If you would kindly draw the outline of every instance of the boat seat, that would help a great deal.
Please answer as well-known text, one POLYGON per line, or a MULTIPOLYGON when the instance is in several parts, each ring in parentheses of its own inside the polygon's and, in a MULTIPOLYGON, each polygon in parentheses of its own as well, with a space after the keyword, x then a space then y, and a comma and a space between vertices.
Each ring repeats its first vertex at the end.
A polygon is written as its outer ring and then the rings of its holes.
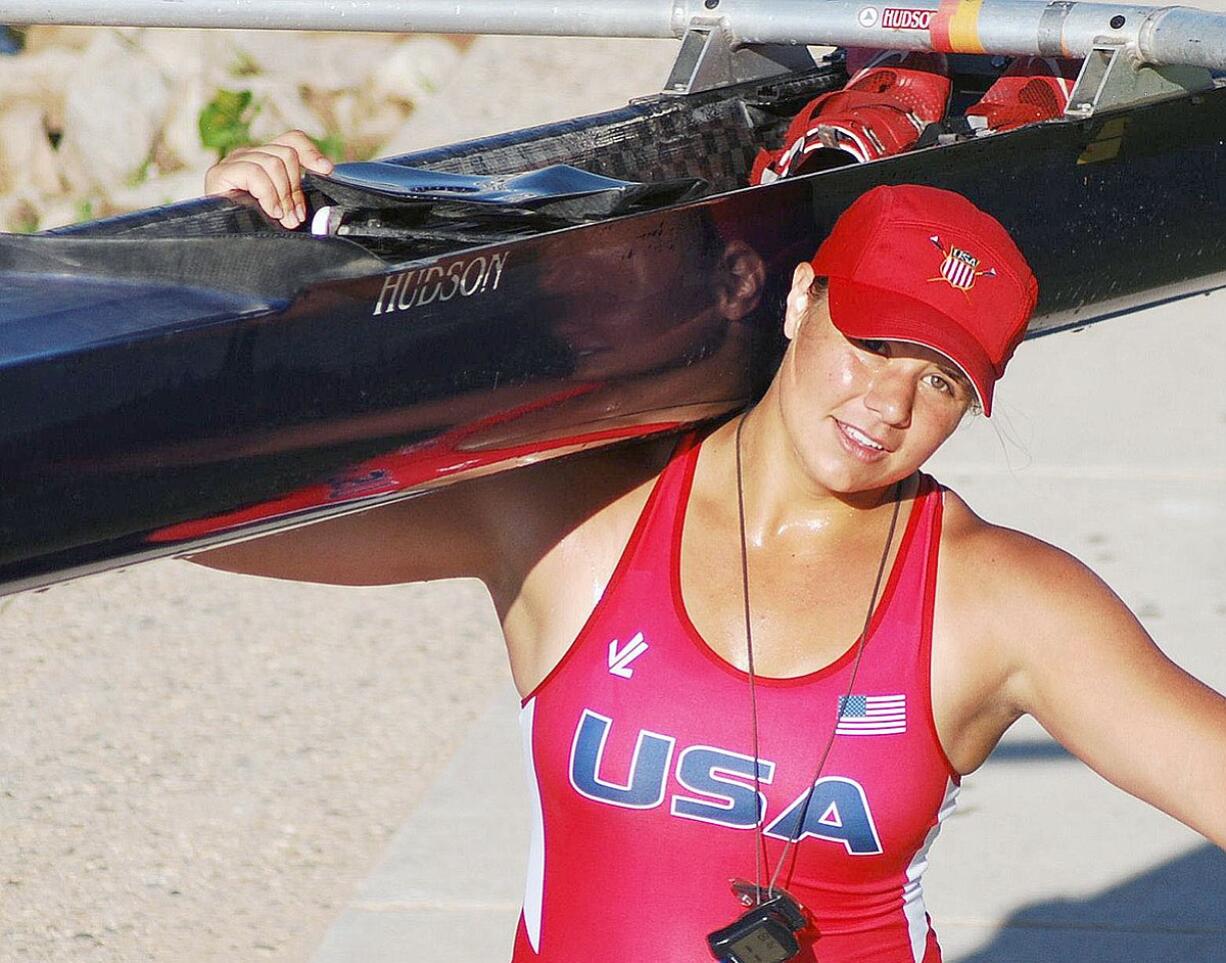
POLYGON ((708 183, 698 178, 679 178, 651 184, 614 179, 560 163, 529 171, 491 175, 461 174, 384 162, 357 162, 338 165, 329 176, 310 174, 311 186, 335 203, 354 208, 384 208, 408 206, 479 205, 487 215, 502 210, 515 214, 536 213, 577 221, 611 216, 667 205, 699 196, 707 190, 708 183))

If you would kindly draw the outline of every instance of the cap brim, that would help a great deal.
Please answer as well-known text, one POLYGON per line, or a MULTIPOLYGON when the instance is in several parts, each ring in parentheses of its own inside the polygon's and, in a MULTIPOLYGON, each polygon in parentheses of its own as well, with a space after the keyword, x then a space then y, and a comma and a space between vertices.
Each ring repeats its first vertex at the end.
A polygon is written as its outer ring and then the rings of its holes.
POLYGON ((830 276, 828 290, 829 311, 835 327, 847 337, 901 341, 929 348, 945 356, 967 376, 986 417, 991 415, 993 389, 997 376, 983 348, 957 321, 926 303, 890 290, 830 276))

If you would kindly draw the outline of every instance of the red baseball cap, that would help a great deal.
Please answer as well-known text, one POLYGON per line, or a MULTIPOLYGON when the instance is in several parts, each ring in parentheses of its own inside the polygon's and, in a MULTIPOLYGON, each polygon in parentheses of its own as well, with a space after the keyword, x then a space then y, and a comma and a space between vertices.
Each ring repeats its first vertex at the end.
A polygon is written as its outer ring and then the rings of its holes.
POLYGON ((833 324, 847 337, 900 341, 922 345, 945 355, 965 373, 973 385, 986 416, 991 414, 993 387, 1022 338, 1037 299, 1038 285, 1028 263, 1001 224, 958 193, 919 185, 878 186, 861 196, 843 213, 811 262, 817 275, 829 278, 829 308, 833 324))

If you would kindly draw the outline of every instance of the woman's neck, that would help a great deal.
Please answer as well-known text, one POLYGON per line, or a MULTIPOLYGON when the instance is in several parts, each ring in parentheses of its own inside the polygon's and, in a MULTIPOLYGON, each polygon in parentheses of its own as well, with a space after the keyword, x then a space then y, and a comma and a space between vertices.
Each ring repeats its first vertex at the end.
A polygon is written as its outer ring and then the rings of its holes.
POLYGON ((739 427, 747 538, 754 546, 782 538, 842 537, 853 532, 861 532, 867 519, 881 510, 889 511, 895 497, 896 484, 849 493, 830 490, 810 475, 794 447, 769 392, 758 405, 718 429, 706 443, 715 448, 712 468, 717 472, 720 489, 736 494, 738 482, 736 464, 739 427))

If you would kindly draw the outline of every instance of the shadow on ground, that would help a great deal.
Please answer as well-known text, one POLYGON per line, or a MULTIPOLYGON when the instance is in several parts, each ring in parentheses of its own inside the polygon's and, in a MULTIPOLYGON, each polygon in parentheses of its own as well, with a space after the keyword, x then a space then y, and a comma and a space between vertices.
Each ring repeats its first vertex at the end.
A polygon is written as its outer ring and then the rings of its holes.
POLYGON ((981 949, 952 963, 1043 963, 1047 961, 1074 960, 1083 963, 1226 963, 1226 853, 1208 844, 1088 899, 1039 902, 1018 910, 1006 920, 993 940, 981 949))
POLYGON ((1077 762, 1078 760, 1059 743, 1051 739, 1003 742, 994 749, 990 758, 990 764, 1011 761, 1055 761, 1059 760, 1077 762))

